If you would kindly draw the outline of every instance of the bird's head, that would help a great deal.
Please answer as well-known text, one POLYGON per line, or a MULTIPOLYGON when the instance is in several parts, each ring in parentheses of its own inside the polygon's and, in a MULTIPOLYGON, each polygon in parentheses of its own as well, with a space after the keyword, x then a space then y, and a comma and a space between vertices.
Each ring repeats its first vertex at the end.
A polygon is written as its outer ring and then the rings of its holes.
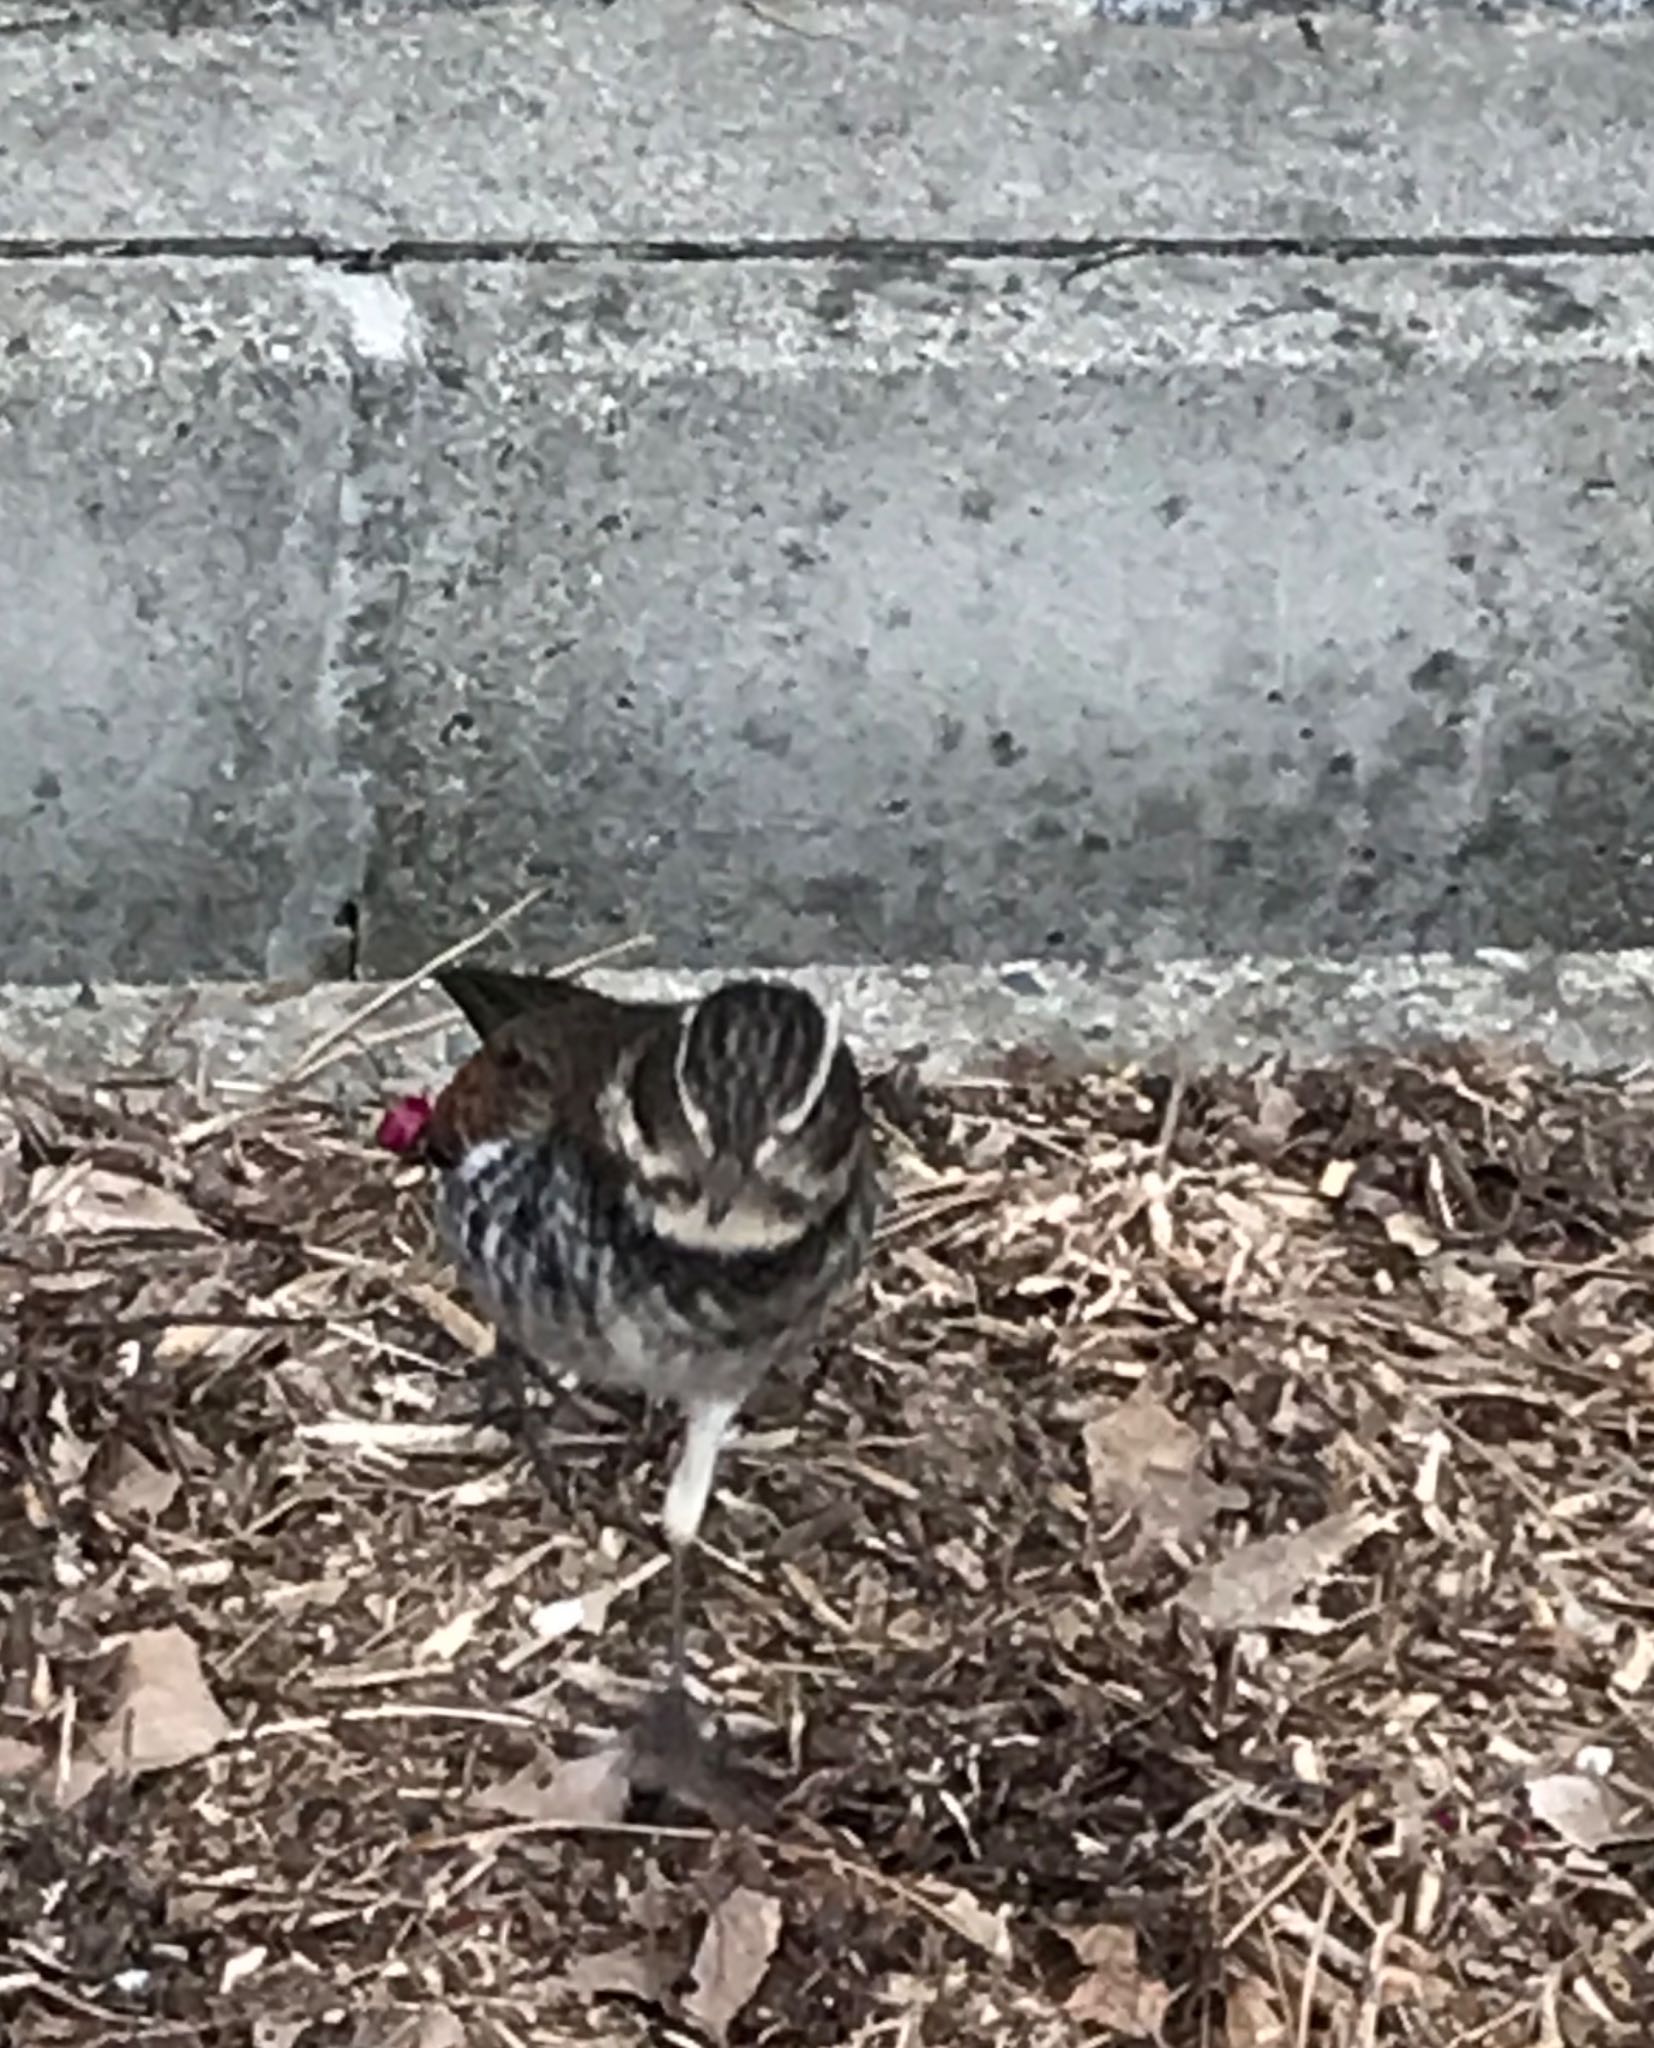
POLYGON ((795 1240, 844 1193, 861 1122, 860 1087, 854 1061, 841 1041, 837 1019, 803 990, 784 983, 745 980, 726 983, 684 1010, 674 1029, 642 1055, 628 1079, 617 1136, 650 1200, 656 1229, 679 1242, 730 1252, 779 1248, 795 1240))

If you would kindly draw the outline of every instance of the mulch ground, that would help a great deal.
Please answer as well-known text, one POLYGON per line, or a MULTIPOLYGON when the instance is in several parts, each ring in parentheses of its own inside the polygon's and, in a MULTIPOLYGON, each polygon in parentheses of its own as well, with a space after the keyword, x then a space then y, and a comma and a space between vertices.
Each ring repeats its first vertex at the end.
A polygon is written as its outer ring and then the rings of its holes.
POLYGON ((1491 2048, 1648 2042, 1654 1993, 1654 1083, 1574 1079, 1504 1056, 1461 1052, 1189 1080, 1022 1070, 939 1091, 893 1074, 877 1090, 895 1200, 869 1283, 818 1357, 763 1391, 723 1472, 690 1590, 693 1679, 761 1819, 730 1827, 640 1781, 628 1735, 665 1658, 669 1593, 657 1528, 670 1418, 585 1399, 541 1417, 543 1478, 478 1406, 483 1339, 433 1250, 425 1182, 331 1108, 272 1102, 228 1113, 153 1082, 68 1090, 23 1072, 0 1077, 0 2014, 16 2043, 483 2048, 583 2042, 1066 2048, 1143 2041, 1179 2048, 1491 2048))

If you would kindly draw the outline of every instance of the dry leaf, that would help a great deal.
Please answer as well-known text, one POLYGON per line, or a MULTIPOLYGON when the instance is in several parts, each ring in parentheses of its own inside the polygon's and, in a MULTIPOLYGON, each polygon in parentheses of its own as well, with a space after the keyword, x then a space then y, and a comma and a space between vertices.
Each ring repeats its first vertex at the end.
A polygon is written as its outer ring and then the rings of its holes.
POLYGON ((1433 1271, 1433 1281, 1441 1303, 1441 1322, 1454 1334, 1468 1338, 1482 1338, 1502 1331, 1508 1326, 1509 1314, 1498 1295, 1498 1277, 1491 1273, 1474 1272, 1455 1260, 1443 1259, 1433 1271))
POLYGON ((1010 1963, 1013 1955, 1010 1927, 1010 1908, 1005 1904, 990 1912, 970 1891, 938 1879, 915 1881, 913 1890, 925 1899, 937 1916, 962 1937, 1001 1963, 1010 1963))
MULTIPOLYGON (((251 2048, 292 2048, 309 2026, 307 2020, 277 2020, 254 2016, 250 2029, 251 2048)), ((397 2036, 396 2048, 408 2048, 402 2037, 397 2036)))
POLYGON ((1246 1505, 1245 1493, 1216 1483, 1199 1469, 1205 1446, 1202 1436, 1176 1418, 1146 1386, 1140 1386, 1127 1401, 1093 1417, 1084 1427, 1084 1442, 1095 1509, 1106 1519, 1134 1511, 1146 1540, 1189 1539, 1199 1535, 1218 1512, 1246 1505))
POLYGON ((189 1762, 210 1753, 230 1732, 230 1724, 206 1683, 196 1645, 181 1628, 172 1626, 136 1633, 127 1642, 113 1710, 103 1728, 92 1738, 91 1749, 104 1767, 124 1770, 136 1775, 189 1762))
POLYGON ((1260 1135, 1277 1149, 1286 1143, 1301 1113, 1301 1106, 1295 1092, 1273 1081, 1263 1078, 1257 1085, 1253 1124, 1260 1135))
POLYGON ((41 1167, 30 1177, 29 1202, 38 1212, 38 1225, 48 1236, 140 1232, 175 1232, 197 1237, 213 1235, 198 1213, 179 1197, 138 1178, 103 1168, 74 1163, 63 1167, 41 1167))
POLYGON ((136 1515, 154 1519, 163 1514, 177 1494, 181 1482, 176 1474, 151 1462, 136 1447, 116 1439, 104 1449, 106 1475, 97 1479, 94 1491, 99 1503, 117 1513, 136 1515))
POLYGON ((711 1915, 693 1964, 694 1986, 684 2002, 684 2015, 719 2041, 724 2039, 730 2024, 756 1993, 766 1973, 783 1925, 782 1906, 777 1899, 747 1887, 737 1887, 720 1904, 711 1915))
POLYGON ((496 1786, 477 1795, 477 1804, 485 1809, 525 1820, 571 1825, 611 1825, 624 1815, 630 1789, 628 1752, 623 1746, 599 1750, 558 1764, 545 1779, 534 1763, 496 1786))
POLYGON ((1060 1930, 1086 1972, 1065 2002, 1065 2011, 1088 2025, 1104 2028, 1126 2038, 1156 2035, 1171 1999, 1166 1984, 1144 1974, 1139 1964, 1136 1931, 1127 1925, 1103 1924, 1080 1930, 1060 1930))
POLYGON ((1321 1634, 1333 1626, 1318 1611, 1296 1605, 1296 1595, 1323 1577, 1368 1536, 1391 1525, 1389 1517, 1369 1511, 1353 1511, 1328 1517, 1295 1534, 1274 1535, 1254 1540, 1192 1574, 1179 1596, 1180 1603, 1210 1627, 1231 1630, 1288 1628, 1321 1634))
POLYGON ((1245 1976, 1229 1989, 1226 1999, 1226 2048, 1286 2048, 1290 2038, 1288 2026, 1279 2011, 1275 1992, 1266 1982, 1254 1976, 1245 1976))
POLYGON ((0 1781, 29 1775, 44 1763, 44 1754, 37 1746, 14 1737, 0 1735, 0 1781))
POLYGON ((420 2016, 409 2048, 467 2048, 467 2036, 464 2024, 456 2013, 446 2004, 438 2004, 427 2008, 420 2016))
POLYGON ((58 1425, 51 1438, 48 1450, 48 1468, 55 1486, 63 1493, 74 1493, 82 1487, 96 1453, 96 1446, 79 1436, 67 1422, 60 1399, 53 1404, 52 1415, 58 1425))
POLYGON ((1582 1771, 1553 1773, 1530 1782, 1526 1788, 1532 1814, 1572 1846, 1589 1851, 1609 1845, 1624 1834, 1631 1811, 1630 1804, 1600 1777, 1582 1771))
POLYGON ((665 1998, 679 1970, 673 1960, 658 1950, 639 1944, 611 1949, 574 1960, 560 1981, 575 1995, 587 1997, 618 1993, 658 2004, 665 1998))

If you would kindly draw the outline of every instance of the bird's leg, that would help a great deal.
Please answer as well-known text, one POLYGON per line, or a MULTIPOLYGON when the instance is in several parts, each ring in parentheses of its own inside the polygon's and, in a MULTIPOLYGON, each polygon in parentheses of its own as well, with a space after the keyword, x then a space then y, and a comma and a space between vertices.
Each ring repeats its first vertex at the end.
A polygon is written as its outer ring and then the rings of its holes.
POLYGON ((559 1376, 542 1365, 517 1340, 497 1331, 493 1350, 480 1361, 483 1376, 478 1418, 486 1425, 498 1428, 517 1442, 547 1494, 556 1496, 561 1475, 558 1463, 552 1453, 552 1443, 601 1442, 606 1439, 558 1436, 554 1425, 560 1410, 571 1405, 573 1398, 559 1376), (550 1390, 556 1397, 549 1411, 530 1399, 531 1381, 550 1390))
POLYGON ((687 1403, 685 1434, 664 1502, 662 1521, 667 1540, 678 1550, 687 1547, 696 1538, 710 1497, 718 1456, 732 1429, 739 1403, 726 1397, 708 1397, 687 1403))
POLYGON ((682 1692, 685 1678, 684 1613, 683 1589, 685 1553, 696 1538, 709 1501, 718 1455, 730 1432, 739 1404, 727 1398, 707 1398, 687 1404, 685 1433, 663 1507, 662 1524, 671 1552, 672 1586, 672 1617, 671 1670, 673 1687, 682 1692))
POLYGON ((739 1404, 722 1399, 687 1402, 685 1434, 664 1503, 662 1520, 671 1555, 671 1645, 668 1683, 654 1692, 634 1736, 633 1783, 642 1788, 666 1792, 704 1811, 718 1826, 762 1825, 768 1809, 708 1751, 706 1737, 691 1708, 686 1681, 685 1616, 686 1556, 696 1537, 709 1500, 718 1454, 730 1431, 739 1404))
POLYGON ((497 1331, 493 1349, 484 1362, 485 1373, 481 1411, 486 1422, 515 1437, 547 1494, 556 1495, 557 1473, 529 1399, 528 1384, 529 1361, 521 1348, 510 1338, 497 1331))
POLYGON ((669 1685, 680 1697, 687 1694, 686 1670, 684 1595, 684 1552, 682 1547, 674 1544, 671 1548, 669 1685))

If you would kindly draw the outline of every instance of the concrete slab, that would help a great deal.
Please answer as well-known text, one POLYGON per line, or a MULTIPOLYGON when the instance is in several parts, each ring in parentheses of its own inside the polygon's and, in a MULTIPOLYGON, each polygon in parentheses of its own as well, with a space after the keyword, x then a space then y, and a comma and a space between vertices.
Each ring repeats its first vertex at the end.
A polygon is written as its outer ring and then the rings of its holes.
POLYGON ((1638 945, 1654 919, 1653 278, 1634 260, 1337 263, 1145 258, 1108 264, 412 265, 382 277, 274 263, 0 266, 0 674, 0 972, 25 978, 335 971, 349 949, 367 973, 406 969, 536 879, 553 884, 522 942, 550 958, 643 922, 667 964, 998 958, 1053 952, 1106 961, 1502 946, 1638 945))
MULTIPOLYGON (((904 1053, 935 1077, 981 1073, 1014 1046, 1045 1051, 1076 1065, 1141 1063, 1149 1070, 1249 1063, 1283 1054, 1304 1062, 1372 1046, 1406 1047, 1459 1038, 1529 1049, 1587 1071, 1654 1059, 1654 951, 1556 956, 1490 952, 1470 958, 1376 956, 1362 963, 1254 958, 1223 967, 1188 961, 1130 977, 1039 959, 995 968, 807 968, 796 978, 842 1004, 851 1041, 876 1063, 904 1053)), ((0 988, 0 1058, 84 1078, 134 1071, 153 1077, 182 1075, 238 1104, 292 1074, 308 1053, 381 993, 374 986, 330 984, 306 990, 211 982, 190 987, 0 988)), ((373 1034, 428 1021, 430 1029, 368 1054, 346 1045, 300 1089, 371 1110, 411 1088, 428 1088, 475 1044, 443 997, 425 990, 402 998, 370 1019, 373 1034)), ((623 996, 687 995, 709 980, 693 974, 609 971, 589 978, 623 996)))
POLYGON ((1091 243, 1137 238, 1654 237, 1654 17, 1541 35, 1493 31, 1458 14, 1423 13, 1414 27, 1329 16, 1314 50, 1291 18, 1222 21, 1168 35, 1071 0, 966 9, 949 0, 764 0, 764 9, 696 0, 636 0, 610 8, 520 2, 476 11, 319 11, 178 33, 72 20, 53 33, 0 38, 0 241, 79 244, 106 239, 313 238, 336 247, 515 243, 757 245, 893 238, 982 247, 1056 236, 1091 243))
POLYGON ((1654 917, 1654 394, 1654 277, 1633 261, 1305 263, 1142 258, 1085 272, 1049 265, 409 266, 394 277, 419 354, 402 369, 396 442, 364 496, 371 525, 398 537, 385 573, 352 570, 392 626, 359 642, 346 694, 385 679, 364 762, 382 804, 363 911, 368 968, 406 969, 535 879, 554 885, 522 936, 544 955, 647 923, 669 962, 968 959, 1051 952, 1103 959, 1641 943, 1654 917))
POLYGON ((284 281, 269 270, 200 266, 187 276, 73 264, 0 267, 0 870, 0 971, 48 980, 87 971, 158 976, 342 964, 336 910, 359 891, 368 797, 339 754, 347 708, 336 695, 333 643, 347 614, 344 499, 356 426, 349 316, 310 276, 284 281))

